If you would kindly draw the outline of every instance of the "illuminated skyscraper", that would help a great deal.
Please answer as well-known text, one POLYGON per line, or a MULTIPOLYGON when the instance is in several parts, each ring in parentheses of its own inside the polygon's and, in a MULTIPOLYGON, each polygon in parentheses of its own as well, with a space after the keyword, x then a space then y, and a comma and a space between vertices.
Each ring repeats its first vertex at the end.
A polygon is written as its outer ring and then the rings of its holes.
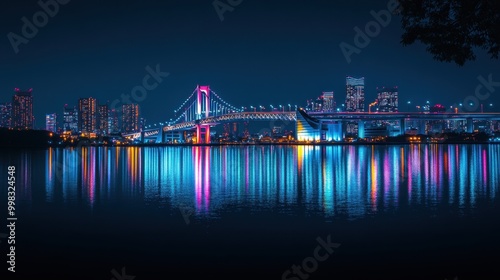
POLYGON ((54 112, 53 114, 47 114, 46 117, 45 121, 46 123, 46 130, 55 133, 57 130, 57 116, 54 112))
POLYGON ((380 88, 377 88, 378 97, 377 101, 378 107, 378 111, 381 112, 398 112, 398 88, 396 87, 389 88, 384 87, 380 88))
POLYGON ((33 102, 32 89, 23 92, 16 88, 15 93, 13 97, 12 108, 12 128, 29 129, 34 129, 33 102))
POLYGON ((110 134, 116 134, 120 132, 119 119, 118 112, 114 109, 113 109, 109 111, 108 120, 108 125, 110 132, 110 134))
POLYGON ((122 107, 122 132, 124 133, 128 133, 135 132, 139 131, 139 105, 137 104, 123 104, 122 107))
POLYGON ((84 133, 93 133, 97 131, 97 114, 96 110, 97 104, 97 100, 91 97, 89 98, 82 98, 79 100, 78 113, 78 128, 79 132, 84 133))
POLYGON ((12 121, 12 103, 3 103, 1 104, 0 105, 0 127, 3 127, 10 128, 12 124, 11 119, 12 121))
POLYGON ((78 111, 76 107, 75 106, 71 107, 66 104, 65 104, 64 108, 63 117, 63 130, 66 131, 70 131, 74 133, 77 133, 79 129, 78 128, 78 111))
POLYGON ((322 108, 324 112, 332 112, 336 110, 336 105, 334 97, 334 92, 323 92, 322 96, 323 104, 322 108))
POLYGON ((346 112, 365 112, 365 108, 364 77, 359 78, 355 78, 348 76, 346 78, 346 112))
POLYGON ((98 130, 101 135, 106 135, 110 133, 109 126, 109 110, 108 105, 99 105, 98 108, 98 130))

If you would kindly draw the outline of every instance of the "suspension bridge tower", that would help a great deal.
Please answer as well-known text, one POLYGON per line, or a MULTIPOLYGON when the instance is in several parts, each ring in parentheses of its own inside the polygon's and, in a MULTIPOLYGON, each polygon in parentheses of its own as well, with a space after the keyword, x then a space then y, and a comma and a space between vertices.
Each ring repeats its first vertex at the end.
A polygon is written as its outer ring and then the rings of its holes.
MULTIPOLYGON (((196 91, 197 90, 196 118, 196 120, 200 120, 209 117, 211 112, 210 103, 211 105, 211 101, 210 94, 211 96, 210 86, 199 86, 198 84, 196 91)), ((196 144, 207 143, 211 143, 210 130, 210 124, 206 124, 202 125, 200 124, 196 124, 196 144)))

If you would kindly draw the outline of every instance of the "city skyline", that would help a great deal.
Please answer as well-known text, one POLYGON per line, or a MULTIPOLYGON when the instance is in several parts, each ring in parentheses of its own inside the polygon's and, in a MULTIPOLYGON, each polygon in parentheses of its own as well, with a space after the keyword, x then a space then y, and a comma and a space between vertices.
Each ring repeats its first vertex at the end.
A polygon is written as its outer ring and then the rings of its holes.
POLYGON ((127 104, 123 104, 120 110, 110 109, 108 105, 109 101, 103 105, 95 98, 90 97, 86 98, 78 98, 76 107, 65 104, 61 112, 44 113, 43 124, 35 125, 35 118, 33 114, 33 109, 36 105, 32 88, 25 91, 15 87, 11 102, 0 103, 0 127, 7 128, 29 130, 27 129, 44 130, 56 133, 61 133, 65 131, 69 131, 75 134, 81 133, 86 134, 108 135, 123 132, 135 132, 144 127, 144 119, 139 116, 139 105, 135 103, 127 104), (118 116, 118 112, 122 113, 121 120, 122 128, 119 127, 120 123, 118 116))
MULTIPOLYGON (((415 106, 420 110, 413 112, 399 112, 399 90, 398 86, 377 88, 378 94, 376 101, 368 105, 368 112, 365 112, 364 77, 346 76, 346 97, 345 110, 336 109, 335 93, 326 91, 317 99, 313 101, 307 100, 308 106, 305 110, 295 105, 284 105, 265 107, 259 105, 259 113, 254 106, 238 108, 228 103, 208 86, 198 86, 176 111, 179 115, 175 121, 157 123, 146 128, 144 118, 140 118, 139 105, 135 103, 121 105, 121 129, 117 129, 118 123, 117 110, 109 108, 108 104, 99 104, 97 99, 92 97, 78 99, 78 108, 64 105, 64 122, 63 129, 72 133, 62 133, 62 141, 56 142, 60 145, 80 139, 94 139, 109 135, 117 130, 122 135, 114 135, 112 141, 125 142, 129 144, 146 143, 178 143, 209 144, 213 141, 225 142, 238 141, 242 143, 273 142, 327 143, 340 142, 349 142, 353 139, 371 142, 390 141, 416 141, 412 135, 417 135, 420 142, 422 136, 427 137, 425 141, 445 141, 444 135, 454 135, 461 134, 461 140, 482 139, 487 136, 490 141, 496 141, 500 116, 496 113, 470 114, 452 106, 448 109, 441 104, 432 104, 428 101, 422 106, 415 106), (270 120, 273 125, 271 136, 267 133, 259 134, 248 131, 248 121, 270 120), (213 128, 224 123, 224 130, 223 134, 211 133, 213 128), (295 129, 287 131, 284 126, 291 121, 296 123, 295 129), (244 122, 245 130, 242 135, 238 130, 238 122, 244 122), (229 126, 234 126, 234 131, 230 133, 225 129, 229 126), (372 112, 372 106, 377 106, 377 112, 372 112), (284 122, 277 126, 275 121, 284 122)), ((18 115, 12 115, 18 125, 12 128, 30 129, 25 125, 19 125, 21 121, 32 120, 32 89, 24 92, 16 88, 13 100, 18 115)), ((46 114, 46 130, 60 133, 57 123, 57 113, 46 114)), ((3 105, 2 112, 8 107, 3 105)), ((3 115, 2 122, 6 122, 3 115)))
MULTIPOLYGON (((376 86, 374 91, 376 95, 369 97, 372 99, 366 99, 365 77, 361 77, 357 78, 352 76, 346 75, 346 79, 345 98, 342 98, 342 94, 331 91, 322 91, 317 100, 321 99, 321 107, 326 102, 323 99, 326 93, 332 104, 327 106, 334 106, 338 111, 355 112, 368 112, 371 106, 377 106, 376 111, 385 112, 389 112, 406 111, 410 112, 415 111, 428 111, 431 104, 429 100, 419 103, 413 102, 411 98, 402 98, 405 104, 400 103, 399 86, 388 87, 384 86, 376 86), (387 89, 385 99, 389 98, 387 92, 395 91, 396 95, 391 97, 395 103, 389 106, 395 108, 388 108, 380 110, 381 92, 382 89, 387 89), (349 111, 348 102, 349 98, 355 93, 355 87, 350 88, 350 83, 362 86, 358 94, 362 98, 356 101, 360 107, 359 109, 355 108, 349 111)), ((443 108, 451 108, 449 106, 453 106, 453 110, 457 109, 463 111, 477 112, 486 111, 496 111, 493 103, 483 102, 476 104, 470 103, 467 109, 463 103, 452 102, 451 100, 446 102, 435 102, 434 105, 451 104, 443 108), (472 106, 476 110, 471 110, 472 106)), ((113 115, 109 112, 113 110, 122 111, 126 104, 122 104, 119 108, 110 108, 110 106, 121 103, 116 101, 110 102, 109 100, 104 103, 96 103, 94 108, 95 114, 93 122, 96 122, 92 127, 92 131, 99 131, 103 125, 108 129, 114 127, 110 118, 105 125, 97 116, 102 113, 98 110, 102 106, 108 107, 108 115, 113 115)), ((12 116, 10 120, 5 120, 8 111, 7 107, 12 106, 12 102, 0 102, 0 112, 2 112, 2 119, 0 126, 8 127, 8 121, 13 123, 12 116)), ((59 119, 57 124, 59 128, 67 129, 66 117, 62 117, 63 121, 59 119)), ((33 127, 41 129, 46 126, 46 123, 36 124, 36 117, 34 116, 33 127)), ((55 113, 57 115, 65 116, 67 113, 64 107, 62 110, 55 113)), ((308 107, 308 100, 302 100, 298 106, 308 107)), ((24 92, 30 92, 32 100, 37 96, 32 94, 33 87, 24 92)), ((82 132, 81 123, 77 125, 77 130, 82 132)), ((23 92, 18 88, 14 88, 14 92, 23 92)), ((163 120, 157 120, 149 123, 159 123, 163 120)), ((115 120, 114 131, 117 132, 116 126, 118 126, 115 120)), ((43 117, 50 113, 43 112, 43 117)), ((252 105, 241 106, 247 108, 252 105)), ((85 98, 79 98, 78 100, 87 99, 85 98)), ((142 115, 140 119, 146 118, 142 115)), ((97 102, 97 98, 92 98, 97 102)), ((279 102, 278 103, 286 104, 287 103, 279 102)), ((128 103, 132 105, 137 103, 128 103)), ((142 122, 139 119, 137 123, 142 122)), ((67 102, 64 106, 68 106, 67 102)), ((74 106, 78 109, 79 106, 74 106)), ((384 102, 388 102, 386 99, 384 102)))

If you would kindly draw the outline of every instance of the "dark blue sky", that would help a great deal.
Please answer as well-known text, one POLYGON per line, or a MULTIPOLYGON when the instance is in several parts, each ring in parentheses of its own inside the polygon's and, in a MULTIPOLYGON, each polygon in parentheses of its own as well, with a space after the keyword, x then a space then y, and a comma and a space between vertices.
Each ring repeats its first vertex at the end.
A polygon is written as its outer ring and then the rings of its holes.
MULTIPOLYGON (((64 104, 76 105, 79 97, 96 97, 102 103, 120 98, 121 94, 130 94, 133 87, 141 84, 146 72, 145 67, 160 65, 161 71, 171 73, 140 105, 144 116, 151 122, 164 121, 172 117, 174 109, 184 101, 198 84, 208 84, 227 101, 237 106, 280 104, 304 104, 305 100, 320 95, 322 91, 335 91, 337 101, 345 101, 345 75, 365 76, 367 103, 374 100, 377 85, 400 86, 400 103, 410 100, 416 103, 430 102, 448 105, 462 102, 468 96, 473 95, 480 75, 500 81, 499 61, 489 59, 486 53, 480 52, 477 61, 461 67, 452 64, 434 61, 421 44, 404 47, 400 44, 401 29, 399 17, 395 17, 359 54, 353 54, 349 65, 339 47, 340 42, 353 43, 356 25, 361 28, 374 19, 369 11, 387 9, 387 1, 293 1, 289 0, 265 1, 245 0, 231 12, 226 12, 222 23, 210 0, 202 1, 189 0, 169 1, 152 0, 124 1, 71 0, 68 4, 60 6, 59 12, 26 44, 20 44, 18 55, 14 52, 7 35, 11 32, 22 35, 22 16, 31 19, 41 8, 35 0, 3 2, 0 15, 0 102, 10 101, 14 87, 34 90, 37 126, 42 128, 44 113, 61 112, 64 104)), ((484 103, 492 103, 500 107, 499 88, 484 103)))

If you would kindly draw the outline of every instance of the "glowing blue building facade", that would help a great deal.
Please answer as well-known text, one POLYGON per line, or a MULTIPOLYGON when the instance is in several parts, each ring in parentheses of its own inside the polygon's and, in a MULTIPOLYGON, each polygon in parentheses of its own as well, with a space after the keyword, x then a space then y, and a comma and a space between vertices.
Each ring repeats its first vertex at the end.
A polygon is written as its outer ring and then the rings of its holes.
POLYGON ((321 141, 321 122, 318 120, 307 115, 305 111, 301 110, 297 110, 297 114, 296 131, 297 135, 296 139, 299 141, 321 141))
POLYGON ((341 141, 344 137, 344 133, 343 124, 341 120, 335 121, 336 120, 321 121, 308 115, 304 110, 298 110, 297 113, 296 131, 297 135, 296 139, 299 141, 341 141))

